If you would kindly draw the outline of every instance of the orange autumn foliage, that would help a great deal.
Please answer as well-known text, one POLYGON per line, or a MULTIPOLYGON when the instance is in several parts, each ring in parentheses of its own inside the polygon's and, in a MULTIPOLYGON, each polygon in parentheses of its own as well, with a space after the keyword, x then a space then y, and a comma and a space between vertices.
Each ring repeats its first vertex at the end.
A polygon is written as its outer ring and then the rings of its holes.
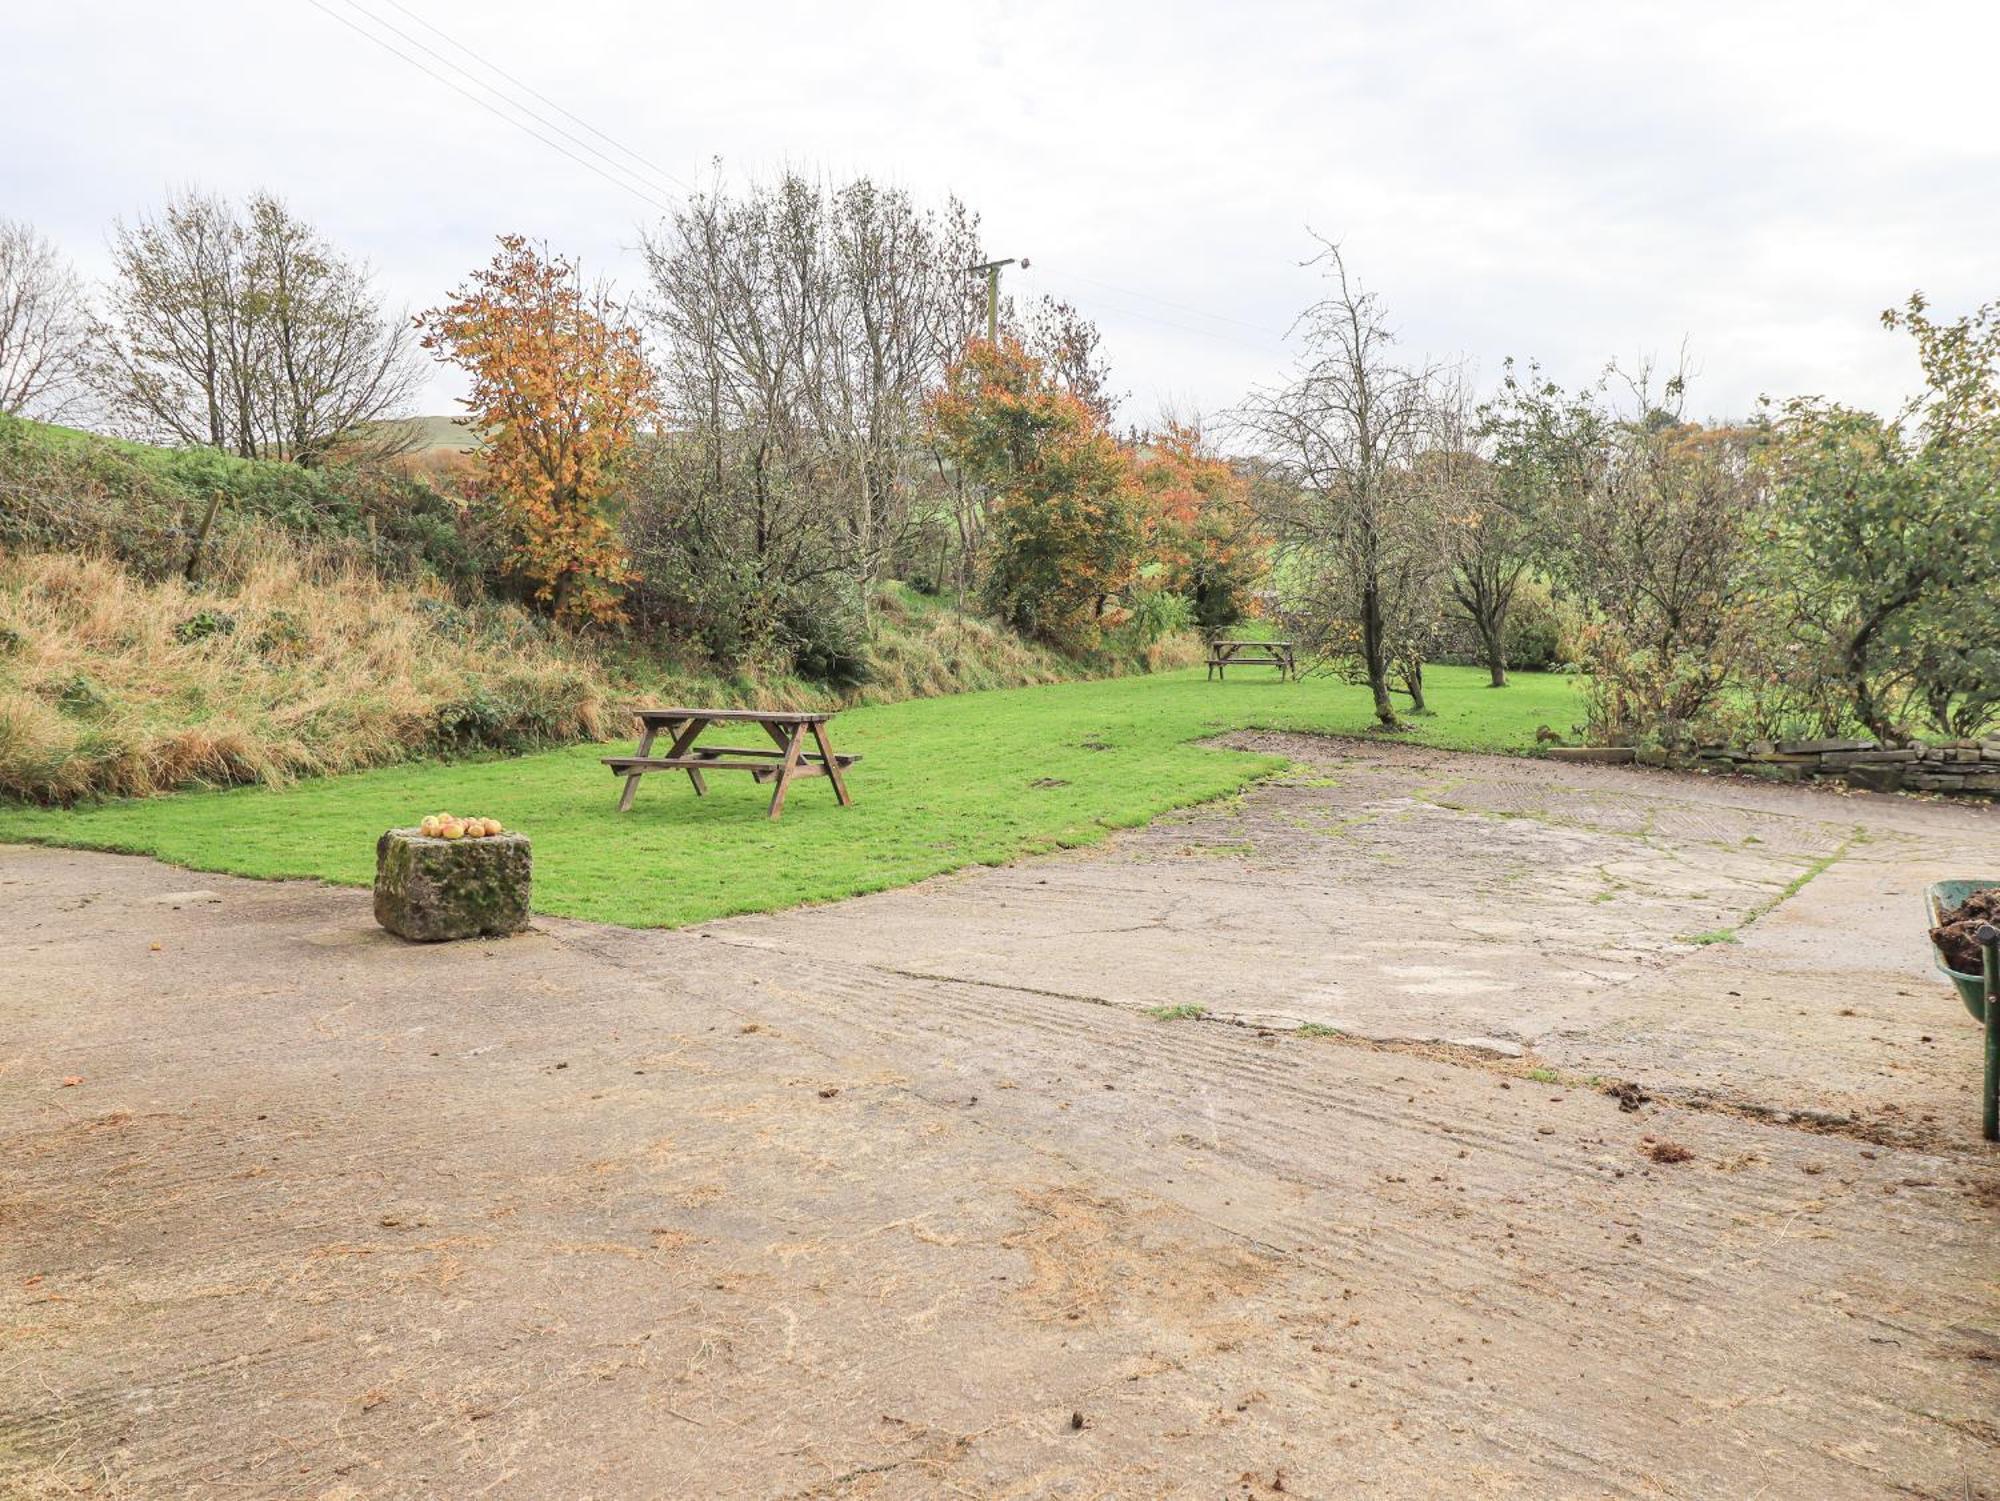
POLYGON ((1097 646, 1114 597, 1136 577, 1139 540, 1131 470, 1125 454, 1090 407, 1052 381, 1042 363, 1005 335, 997 344, 974 339, 929 402, 929 420, 940 451, 987 495, 981 564, 983 592, 989 608, 1022 633, 1065 650, 1081 652, 1097 646))
POLYGON ((1161 562, 1160 585, 1190 600, 1198 626, 1213 630, 1223 628, 1251 612, 1251 589, 1266 567, 1267 542, 1257 529, 1248 479, 1208 449, 1198 425, 1170 420, 1142 446, 1135 467, 1145 548, 1161 562))
POLYGON ((600 509, 643 422, 656 411, 655 383, 637 332, 603 285, 585 289, 575 263, 539 252, 519 235, 507 235, 490 265, 474 273, 447 304, 418 315, 423 347, 469 372, 473 392, 464 401, 472 428, 486 436, 478 456, 482 492, 503 512, 512 535, 515 567, 535 585, 535 597, 566 623, 607 623, 620 618, 619 587, 631 577, 622 548, 600 509))

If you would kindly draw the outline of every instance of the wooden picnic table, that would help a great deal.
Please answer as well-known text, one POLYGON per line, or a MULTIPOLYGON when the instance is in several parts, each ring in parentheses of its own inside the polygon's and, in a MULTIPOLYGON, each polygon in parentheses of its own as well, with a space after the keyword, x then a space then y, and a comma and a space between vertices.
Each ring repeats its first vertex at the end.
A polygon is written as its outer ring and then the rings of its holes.
POLYGON ((1293 642, 1289 640, 1251 640, 1217 639, 1209 642, 1207 665, 1209 679, 1226 678, 1226 666, 1231 665, 1274 665, 1280 667, 1280 680, 1298 678, 1293 642))
POLYGON ((831 780, 840 805, 852 805, 842 772, 860 757, 834 753, 826 731, 829 713, 669 707, 635 710, 642 732, 635 755, 603 758, 604 763, 625 779, 617 811, 630 811, 640 778, 649 771, 685 769, 697 796, 706 795, 705 771, 748 770, 758 782, 776 781, 767 816, 779 819, 789 784, 796 779, 825 776, 831 780), (697 738, 712 726, 754 723, 774 742, 770 748, 696 744, 697 738), (669 748, 664 756, 651 754, 656 740, 663 732, 669 737, 669 748), (808 735, 818 749, 814 753, 804 750, 808 735))

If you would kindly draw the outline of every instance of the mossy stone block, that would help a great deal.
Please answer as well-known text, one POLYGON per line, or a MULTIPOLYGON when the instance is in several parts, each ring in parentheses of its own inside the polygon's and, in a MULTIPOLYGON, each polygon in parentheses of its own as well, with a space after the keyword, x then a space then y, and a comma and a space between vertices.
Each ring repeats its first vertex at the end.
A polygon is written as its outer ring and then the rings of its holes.
POLYGON ((416 829, 389 829, 378 839, 374 902, 375 918, 384 928, 408 940, 424 942, 507 935, 524 931, 530 922, 532 878, 531 841, 517 833, 455 840, 426 836, 416 829))

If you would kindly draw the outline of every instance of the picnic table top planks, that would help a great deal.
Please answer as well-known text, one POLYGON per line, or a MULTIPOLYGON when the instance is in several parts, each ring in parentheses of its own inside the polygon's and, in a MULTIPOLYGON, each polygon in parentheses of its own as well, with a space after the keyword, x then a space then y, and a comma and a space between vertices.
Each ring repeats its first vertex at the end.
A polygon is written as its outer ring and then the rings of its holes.
POLYGON ((823 724, 833 717, 832 712, 746 709, 714 709, 680 707, 636 708, 630 712, 643 723, 679 722, 696 719, 707 721, 748 721, 771 724, 823 724))
POLYGON ((631 709, 642 731, 634 755, 602 758, 605 765, 625 780, 617 811, 629 812, 640 780, 648 771, 685 771, 697 796, 706 795, 705 771, 750 771, 757 782, 775 782, 768 817, 779 818, 790 782, 803 778, 827 777, 841 807, 852 805, 842 772, 860 758, 835 752, 827 735, 828 712, 667 706, 631 709), (773 742, 772 748, 697 745, 698 738, 712 726, 733 723, 755 723, 773 742), (663 733, 672 739, 666 755, 653 754, 654 741, 663 733), (808 736, 817 750, 805 749, 808 736))

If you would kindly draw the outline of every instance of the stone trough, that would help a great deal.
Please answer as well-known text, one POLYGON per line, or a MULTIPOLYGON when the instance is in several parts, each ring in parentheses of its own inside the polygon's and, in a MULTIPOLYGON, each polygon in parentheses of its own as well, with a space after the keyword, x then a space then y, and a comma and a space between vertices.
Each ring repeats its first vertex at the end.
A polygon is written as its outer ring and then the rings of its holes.
POLYGON ((519 833, 453 840, 428 836, 413 828, 389 829, 378 840, 374 900, 375 918, 385 929, 405 939, 423 942, 510 935, 529 926, 532 882, 531 841, 519 833))

